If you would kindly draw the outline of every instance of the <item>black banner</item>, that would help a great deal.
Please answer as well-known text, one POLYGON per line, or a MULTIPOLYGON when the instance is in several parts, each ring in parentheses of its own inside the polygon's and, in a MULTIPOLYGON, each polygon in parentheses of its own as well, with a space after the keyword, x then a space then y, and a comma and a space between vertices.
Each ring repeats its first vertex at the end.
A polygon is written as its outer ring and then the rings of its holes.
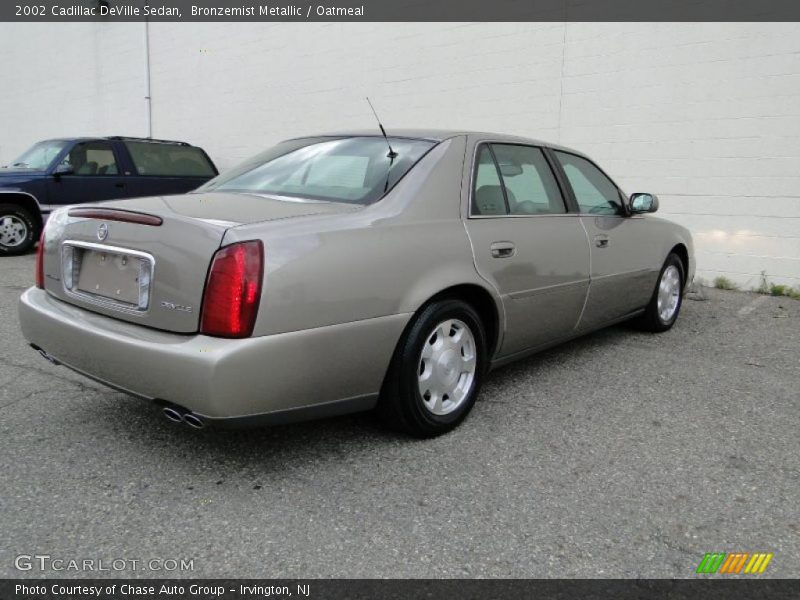
POLYGON ((436 600, 443 599, 484 600, 500 599, 583 600, 671 600, 692 599, 717 600, 756 599, 760 600, 795 599, 800 596, 800 580, 736 579, 645 580, 145 580, 83 579, 61 580, 0 580, 0 600, 223 600, 307 599, 312 600, 346 599, 407 600, 436 600))
POLYGON ((4 0, 0 5, 0 20, 9 22, 72 21, 118 22, 123 21, 183 21, 292 22, 315 21, 364 22, 439 22, 560 21, 679 21, 683 22, 700 21, 800 21, 800 3, 796 0, 466 0, 320 0, 313 2, 293 0, 4 0))

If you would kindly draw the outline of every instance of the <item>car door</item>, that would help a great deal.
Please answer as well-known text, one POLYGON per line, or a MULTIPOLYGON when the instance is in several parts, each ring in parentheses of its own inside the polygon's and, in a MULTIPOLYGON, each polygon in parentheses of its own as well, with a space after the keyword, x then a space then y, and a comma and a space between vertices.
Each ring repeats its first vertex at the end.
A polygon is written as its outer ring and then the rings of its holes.
POLYGON ((627 216, 624 205, 624 195, 616 185, 600 168, 585 157, 554 149, 553 154, 580 212, 580 217, 589 237, 591 253, 591 284, 579 329, 590 329, 632 313, 646 305, 651 295, 660 263, 654 258, 645 221, 641 216, 627 216))
POLYGON ((119 160, 111 143, 105 140, 89 140, 75 143, 65 154, 56 167, 55 173, 48 182, 48 194, 51 205, 65 205, 123 198, 127 196, 126 186, 128 178, 121 173, 119 160), (59 169, 68 168, 69 171, 59 174, 59 169))
POLYGON ((465 225, 472 244, 475 264, 480 275, 494 286, 501 297, 505 313, 505 334, 498 356, 505 357, 538 347, 571 334, 578 322, 589 284, 589 251, 587 238, 578 216, 568 213, 561 190, 543 150, 537 146, 480 141, 475 144, 469 182, 469 198, 465 225))

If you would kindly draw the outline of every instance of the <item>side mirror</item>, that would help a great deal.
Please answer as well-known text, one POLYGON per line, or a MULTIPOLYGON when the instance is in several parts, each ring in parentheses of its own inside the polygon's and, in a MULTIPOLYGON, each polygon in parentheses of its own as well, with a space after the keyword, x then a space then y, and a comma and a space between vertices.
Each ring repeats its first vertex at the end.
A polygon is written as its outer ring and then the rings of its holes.
POLYGON ((53 172, 53 176, 67 175, 75 173, 71 164, 65 163, 61 163, 56 166, 53 172))
POLYGON ((631 213, 635 214, 648 213, 652 213, 657 211, 659 206, 659 202, 656 195, 647 193, 635 193, 631 195, 629 204, 631 213))

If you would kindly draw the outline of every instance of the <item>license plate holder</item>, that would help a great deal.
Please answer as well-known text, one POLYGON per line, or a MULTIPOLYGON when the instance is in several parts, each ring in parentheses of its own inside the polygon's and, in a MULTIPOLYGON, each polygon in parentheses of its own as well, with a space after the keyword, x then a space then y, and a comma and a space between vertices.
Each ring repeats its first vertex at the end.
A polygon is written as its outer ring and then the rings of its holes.
POLYGON ((124 310, 131 310, 139 312, 147 311, 149 307, 151 281, 154 261, 150 255, 142 252, 97 244, 65 241, 62 252, 63 280, 65 289, 70 293, 86 301, 107 305, 124 310))

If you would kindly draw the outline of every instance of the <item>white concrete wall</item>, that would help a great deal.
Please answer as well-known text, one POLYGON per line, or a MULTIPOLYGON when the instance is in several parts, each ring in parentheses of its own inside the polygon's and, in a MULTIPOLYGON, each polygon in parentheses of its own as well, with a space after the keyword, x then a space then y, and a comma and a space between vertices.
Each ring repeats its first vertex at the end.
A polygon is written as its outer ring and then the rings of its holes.
POLYGON ((0 155, 0 164, 5 164, 38 140, 62 136, 93 135, 121 131, 143 134, 144 113, 142 80, 144 53, 141 30, 122 24, 109 24, 102 26, 87 23, 65 24, 50 23, 40 24, 0 23, 0 155))
MULTIPOLYGON (((652 191, 661 195, 663 215, 687 225, 695 234, 699 275, 709 280, 722 273, 745 287, 757 285, 763 270, 772 281, 800 286, 800 24, 238 24, 157 23, 150 26, 154 137, 186 139, 205 147, 222 169, 284 137, 324 130, 374 126, 363 96, 370 94, 387 127, 428 126, 512 132, 571 145, 591 154, 628 191, 652 191)), ((0 164, 38 139, 60 135, 145 134, 143 24, 5 24, 0 25, 0 59, 4 65, 0 90, 0 164)))

